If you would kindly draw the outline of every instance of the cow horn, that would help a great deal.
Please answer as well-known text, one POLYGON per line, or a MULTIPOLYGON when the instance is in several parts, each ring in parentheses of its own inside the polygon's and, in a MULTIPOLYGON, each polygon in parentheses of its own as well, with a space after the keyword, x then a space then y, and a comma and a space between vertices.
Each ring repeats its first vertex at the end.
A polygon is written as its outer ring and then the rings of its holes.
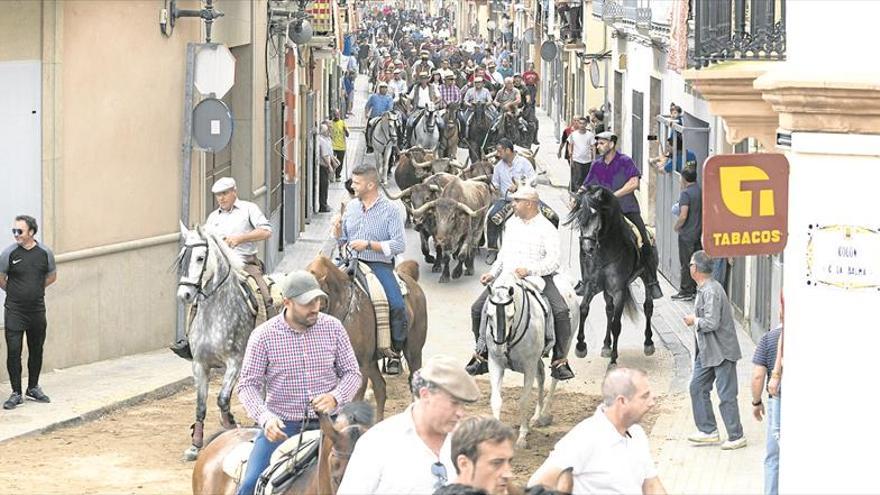
POLYGON ((454 159, 450 159, 449 161, 449 165, 454 168, 461 170, 463 170, 465 167, 456 160, 454 159))
POLYGON ((413 161, 413 166, 417 168, 422 168, 422 169, 431 167, 433 162, 433 160, 429 160, 420 163, 413 161))
POLYGON ((423 215, 428 210, 434 207, 434 206, 438 200, 434 200, 426 203, 420 207, 411 211, 412 215, 416 217, 423 215))
POLYGON ((471 217, 477 217, 480 213, 485 207, 480 209, 476 211, 472 210, 469 206, 459 201, 456 201, 456 206, 471 217))
POLYGON ((487 175, 479 175, 481 176, 476 176, 469 179, 467 180, 473 181, 477 181, 481 182, 485 181, 491 177, 487 175))
POLYGON ((438 192, 442 192, 442 188, 439 185, 435 184, 429 184, 428 186, 431 191, 438 192))
POLYGON ((400 193, 396 195, 389 193, 385 186, 381 185, 382 190, 389 199, 393 200, 397 200, 407 196, 411 193, 412 186, 400 191, 400 193))

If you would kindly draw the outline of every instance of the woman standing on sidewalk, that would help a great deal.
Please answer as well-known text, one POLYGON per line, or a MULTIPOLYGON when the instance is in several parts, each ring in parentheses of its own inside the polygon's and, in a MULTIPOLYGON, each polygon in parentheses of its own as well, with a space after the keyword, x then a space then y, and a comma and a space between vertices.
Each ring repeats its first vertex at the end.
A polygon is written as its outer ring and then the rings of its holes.
POLYGON ((332 147, 333 153, 338 163, 335 169, 335 179, 339 181, 345 164, 346 144, 346 140, 350 134, 345 121, 341 116, 341 110, 334 110, 334 117, 330 127, 332 147))

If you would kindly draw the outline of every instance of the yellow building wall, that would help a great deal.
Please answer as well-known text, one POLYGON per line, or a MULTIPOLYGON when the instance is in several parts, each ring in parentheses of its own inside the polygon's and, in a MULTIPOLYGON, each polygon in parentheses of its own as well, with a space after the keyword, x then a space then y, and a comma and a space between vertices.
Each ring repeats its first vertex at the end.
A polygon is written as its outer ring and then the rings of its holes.
POLYGON ((32 0, 10 0, 0 2, 0 61, 27 60, 39 60, 41 56, 41 12, 42 6, 40 2, 32 0))

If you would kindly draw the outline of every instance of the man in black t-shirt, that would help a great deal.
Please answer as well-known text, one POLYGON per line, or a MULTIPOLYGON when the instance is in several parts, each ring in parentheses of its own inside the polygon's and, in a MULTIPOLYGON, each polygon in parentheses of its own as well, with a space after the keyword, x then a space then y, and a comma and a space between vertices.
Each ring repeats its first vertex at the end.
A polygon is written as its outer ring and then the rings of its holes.
POLYGON ((12 409, 23 403, 21 384, 21 355, 25 336, 28 344, 28 385, 25 395, 33 400, 46 403, 51 401, 39 387, 39 376, 42 365, 43 345, 46 335, 46 315, 44 299, 45 288, 56 281, 57 277, 54 256, 51 250, 40 244, 34 238, 38 228, 36 220, 32 216, 22 215, 16 217, 12 231, 16 242, 0 253, 0 286, 6 293, 4 320, 7 349, 7 367, 13 392, 3 405, 4 409, 12 409))
POLYGON ((674 300, 694 300, 696 293, 696 283, 690 275, 690 261, 693 254, 698 251, 702 250, 701 240, 702 228, 702 216, 701 189, 697 181, 696 165, 688 162, 681 171, 682 188, 678 204, 679 211, 674 228, 678 235, 678 243, 681 268, 680 292, 670 297, 674 300))

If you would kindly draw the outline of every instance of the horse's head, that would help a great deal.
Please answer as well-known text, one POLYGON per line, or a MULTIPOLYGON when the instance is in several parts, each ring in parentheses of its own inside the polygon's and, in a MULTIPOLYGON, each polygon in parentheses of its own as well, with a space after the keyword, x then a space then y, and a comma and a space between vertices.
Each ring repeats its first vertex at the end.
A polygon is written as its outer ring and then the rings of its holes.
POLYGON ((588 255, 592 255, 600 248, 600 241, 603 237, 610 223, 608 220, 609 216, 615 209, 619 210, 619 204, 611 191, 601 186, 590 185, 587 190, 576 197, 574 206, 566 223, 576 223, 580 231, 580 243, 583 252, 588 255))
POLYGON ((328 470, 330 477, 329 483, 332 493, 336 493, 351 457, 356 443, 360 438, 372 425, 374 418, 373 408, 364 402, 353 402, 342 407, 335 422, 331 421, 326 415, 319 415, 319 420, 322 433, 327 440, 329 451, 327 455, 328 470))
POLYGON ((519 288, 521 281, 511 272, 504 272, 496 279, 491 286, 487 309, 490 313, 487 321, 491 326, 493 339, 496 344, 504 343, 507 331, 512 328, 517 306, 522 304, 522 292, 519 288))
POLYGON ((339 318, 348 311, 349 300, 343 296, 348 282, 348 278, 346 274, 335 265, 332 260, 320 253, 306 268, 315 278, 318 282, 321 288, 328 296, 328 306, 322 310, 327 313, 339 318))

